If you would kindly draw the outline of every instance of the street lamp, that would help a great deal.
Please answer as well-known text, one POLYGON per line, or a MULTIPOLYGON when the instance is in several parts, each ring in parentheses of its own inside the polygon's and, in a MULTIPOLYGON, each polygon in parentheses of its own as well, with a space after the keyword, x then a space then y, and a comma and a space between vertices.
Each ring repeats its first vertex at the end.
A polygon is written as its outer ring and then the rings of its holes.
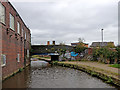
POLYGON ((102 47, 103 45, 103 30, 105 29, 101 29, 102 41, 102 47))

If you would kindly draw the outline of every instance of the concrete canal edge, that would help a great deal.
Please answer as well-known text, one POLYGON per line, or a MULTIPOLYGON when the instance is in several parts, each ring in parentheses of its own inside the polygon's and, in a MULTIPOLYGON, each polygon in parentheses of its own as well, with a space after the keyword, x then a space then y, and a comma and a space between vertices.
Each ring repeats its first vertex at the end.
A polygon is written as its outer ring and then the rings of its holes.
MULTIPOLYGON (((86 67, 82 65, 75 64, 71 64, 62 62, 55 61, 51 63, 54 65, 58 65, 59 66, 73 68, 79 70, 80 70, 89 74, 94 77, 100 78, 101 79, 105 81, 106 83, 111 84, 118 86, 120 86, 120 79, 118 78, 116 78, 111 75, 106 74, 101 72, 97 70, 93 70, 91 66, 91 69, 90 67, 86 67)), ((95 68, 94 67, 94 69, 95 69, 95 68)))
POLYGON ((2 82, 3 82, 13 76, 20 72, 22 72, 25 68, 29 66, 31 64, 28 64, 24 67, 22 67, 18 69, 12 73, 5 77, 3 77, 2 82))

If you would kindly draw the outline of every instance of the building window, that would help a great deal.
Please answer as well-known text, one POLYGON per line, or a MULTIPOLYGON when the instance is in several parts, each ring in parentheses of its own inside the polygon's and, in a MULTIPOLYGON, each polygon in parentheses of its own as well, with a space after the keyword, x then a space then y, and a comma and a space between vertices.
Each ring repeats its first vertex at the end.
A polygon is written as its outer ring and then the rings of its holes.
POLYGON ((0 2, 0 23, 1 21, 4 25, 5 23, 5 8, 0 2))
POLYGON ((13 31, 15 27, 14 26, 14 17, 11 13, 10 16, 10 27, 13 31))
POLYGON ((20 62, 20 54, 17 54, 17 62, 20 62))
POLYGON ((17 22, 17 33, 21 34, 20 33, 20 24, 21 23, 17 22))
POLYGON ((27 56, 29 59, 29 50, 27 50, 27 56))
POLYGON ((6 64, 6 55, 2 54, 1 59, 1 66, 5 66, 6 64))
POLYGON ((24 35, 24 29, 22 27, 22 38, 24 35))
POLYGON ((27 38, 26 31, 25 33, 25 40, 27 38))

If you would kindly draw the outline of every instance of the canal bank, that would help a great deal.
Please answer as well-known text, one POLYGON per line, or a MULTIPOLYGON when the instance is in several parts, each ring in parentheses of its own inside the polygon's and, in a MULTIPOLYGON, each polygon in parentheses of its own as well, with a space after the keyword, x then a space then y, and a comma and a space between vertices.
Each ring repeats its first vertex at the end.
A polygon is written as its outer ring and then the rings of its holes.
MULTIPOLYGON (((76 61, 70 62, 66 61, 68 62, 59 62, 55 61, 54 63, 53 61, 53 65, 63 66, 64 67, 68 67, 80 70, 89 74, 92 76, 97 77, 103 80, 107 83, 117 85, 115 86, 120 86, 120 76, 119 69, 117 73, 116 72, 115 70, 118 70, 113 68, 112 67, 109 69, 113 69, 113 71, 109 70, 106 70, 103 66, 102 68, 102 64, 95 62, 84 62, 82 63, 78 61, 74 62, 76 61), (98 65, 101 65, 101 67, 98 67, 98 65), (93 65, 90 65, 91 64, 93 65)), ((108 68, 107 66, 106 68, 108 68)))
POLYGON ((16 74, 21 72, 26 68, 30 66, 30 64, 26 64, 26 66, 24 67, 22 67, 18 69, 12 73, 7 75, 8 76, 3 77, 2 82, 3 82, 8 79, 16 75, 16 74))

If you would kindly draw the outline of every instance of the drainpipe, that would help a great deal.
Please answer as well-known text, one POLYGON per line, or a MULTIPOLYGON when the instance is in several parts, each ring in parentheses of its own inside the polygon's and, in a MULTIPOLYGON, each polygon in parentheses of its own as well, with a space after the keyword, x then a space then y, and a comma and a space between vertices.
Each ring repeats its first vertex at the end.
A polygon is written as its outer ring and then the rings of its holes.
POLYGON ((24 40, 24 67, 26 67, 26 40, 24 40))

